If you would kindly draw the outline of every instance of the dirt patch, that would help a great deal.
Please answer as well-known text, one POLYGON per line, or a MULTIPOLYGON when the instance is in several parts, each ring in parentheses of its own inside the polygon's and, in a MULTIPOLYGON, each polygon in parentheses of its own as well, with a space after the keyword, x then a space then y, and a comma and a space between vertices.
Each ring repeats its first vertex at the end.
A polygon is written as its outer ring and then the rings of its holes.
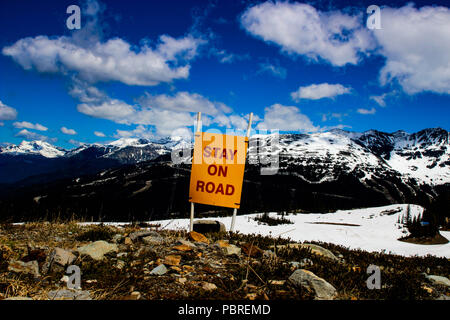
POLYGON ((307 222, 306 223, 313 224, 317 224, 334 225, 349 226, 353 226, 357 227, 362 226, 357 224, 343 223, 327 222, 307 222))
POLYGON ((416 244, 426 245, 445 244, 449 243, 449 240, 441 235, 439 232, 438 234, 433 237, 408 237, 397 239, 400 241, 416 244))

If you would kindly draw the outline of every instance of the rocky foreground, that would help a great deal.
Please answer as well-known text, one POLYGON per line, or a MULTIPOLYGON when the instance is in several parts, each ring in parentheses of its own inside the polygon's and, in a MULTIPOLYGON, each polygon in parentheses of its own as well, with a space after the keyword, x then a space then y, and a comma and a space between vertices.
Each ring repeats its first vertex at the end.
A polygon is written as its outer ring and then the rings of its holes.
POLYGON ((159 225, 126 225, 122 226, 84 225, 75 222, 61 223, 42 222, 18 225, 6 224, 0 225, 0 300, 153 300, 164 299, 269 300, 288 299, 293 300, 316 299, 324 300, 339 299, 349 300, 380 299, 427 299, 450 300, 450 259, 431 257, 406 257, 347 249, 343 247, 324 243, 294 243, 285 239, 222 232, 204 233, 166 230, 159 225), (381 271, 381 289, 368 289, 367 284, 369 265, 377 265, 381 271), (70 272, 66 273, 69 266, 78 266, 81 272, 80 288, 72 289, 74 282, 70 272))

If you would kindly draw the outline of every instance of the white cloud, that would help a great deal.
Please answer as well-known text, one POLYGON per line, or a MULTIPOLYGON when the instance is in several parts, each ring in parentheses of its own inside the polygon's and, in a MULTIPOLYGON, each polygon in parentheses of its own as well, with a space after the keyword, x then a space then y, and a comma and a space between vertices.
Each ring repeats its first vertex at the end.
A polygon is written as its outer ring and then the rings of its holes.
POLYGON ((377 104, 383 107, 387 106, 386 105, 385 99, 387 95, 386 93, 383 94, 378 96, 372 95, 374 96, 370 96, 370 99, 374 100, 377 104))
POLYGON ((330 126, 325 126, 320 128, 320 131, 323 132, 324 132, 336 129, 342 129, 340 130, 351 129, 352 127, 353 126, 342 124, 338 124, 340 125, 330 126))
POLYGON ((300 87, 297 91, 290 93, 293 100, 297 101, 301 99, 310 99, 315 100, 325 98, 333 98, 336 96, 351 93, 351 87, 345 87, 340 84, 333 84, 323 83, 321 84, 313 84, 308 86, 300 87))
MULTIPOLYGON (((197 93, 179 92, 173 95, 153 95, 147 94, 138 99, 136 105, 131 105, 123 101, 109 97, 107 94, 81 81, 75 81, 70 91, 71 96, 83 102, 77 106, 77 110, 82 113, 97 118, 107 119, 117 123, 130 125, 134 124, 147 126, 150 125, 155 127, 156 131, 151 134, 168 136, 176 129, 191 126, 195 123, 195 112, 203 112, 202 122, 205 126, 216 122, 219 126, 234 127, 243 125, 239 115, 229 114, 234 110, 223 103, 212 101, 197 93)), ((124 130, 121 134, 127 134, 128 131, 124 130)))
POLYGON ((289 131, 312 132, 317 131, 318 127, 314 126, 310 119, 306 115, 302 114, 298 108, 294 106, 286 106, 279 104, 275 104, 265 108, 265 112, 264 117, 261 122, 257 125, 256 129, 269 130, 276 129, 284 131, 289 131))
POLYGON ((249 54, 242 54, 232 53, 222 49, 222 50, 213 47, 208 51, 208 55, 216 57, 219 61, 220 63, 225 64, 230 64, 239 61, 247 60, 251 59, 249 54))
POLYGON ((165 135, 170 135, 172 131, 178 128, 188 126, 194 124, 194 117, 187 111, 195 107, 195 101, 205 103, 204 98, 199 95, 195 96, 180 95, 178 98, 165 96, 160 97, 147 95, 139 99, 144 105, 132 105, 120 100, 111 98, 104 93, 93 87, 89 87, 82 83, 76 83, 70 92, 75 97, 79 99, 83 102, 77 106, 77 110, 82 113, 97 118, 107 119, 117 123, 130 125, 135 124, 155 126, 158 134, 165 135), (184 101, 189 104, 183 106, 177 106, 176 101, 180 102, 184 101), (152 101, 153 105, 148 104, 152 101))
POLYGON ((380 52, 386 59, 386 63, 380 73, 380 81, 383 85, 395 79, 409 95, 425 91, 429 91, 439 93, 450 94, 450 9, 443 7, 424 7, 417 9, 410 5, 398 9, 390 8, 381 8, 381 30, 374 30, 373 34, 381 47, 380 52))
POLYGON ((140 104, 146 107, 163 109, 176 111, 199 112, 206 114, 215 115, 221 112, 229 113, 233 110, 224 104, 219 102, 213 102, 199 94, 186 92, 177 92, 176 94, 171 96, 163 94, 159 95, 151 95, 147 93, 144 97, 139 100, 140 104))
POLYGON ((134 130, 116 130, 116 134, 113 136, 116 138, 138 138, 151 139, 155 138, 155 132, 150 129, 142 125, 138 125, 134 130))
POLYGON ((106 136, 103 132, 95 131, 94 130, 94 135, 98 137, 106 137, 106 136))
POLYGON ((75 135, 78 133, 75 130, 66 128, 67 127, 61 127, 61 129, 60 129, 62 133, 69 135, 75 135))
POLYGON ((376 113, 376 109, 375 108, 367 109, 363 108, 359 108, 358 110, 357 108, 357 113, 365 115, 372 115, 376 113))
MULTIPOLYGON (((95 118, 99 118, 111 120, 123 124, 129 124, 134 123, 137 110, 132 106, 122 101, 115 99, 108 99, 98 104, 92 104, 82 103, 77 106, 77 110, 82 113, 90 116, 95 118)), ((139 120, 143 121, 144 119, 139 120)))
POLYGON ((48 128, 38 123, 34 124, 26 121, 21 121, 23 122, 14 122, 13 125, 16 128, 24 128, 37 130, 42 131, 47 131, 48 129, 48 128))
POLYGON ((344 119, 342 118, 349 115, 346 113, 342 113, 330 112, 326 114, 322 114, 322 120, 323 122, 328 121, 334 119, 338 119, 336 120, 341 121, 344 119))
POLYGON ((22 137, 28 140, 34 140, 47 141, 54 142, 58 139, 54 138, 50 138, 46 136, 33 132, 26 130, 28 129, 24 129, 20 131, 14 136, 21 137, 22 137))
POLYGON ((245 11, 241 18, 242 25, 250 34, 267 42, 275 43, 280 46, 284 52, 305 56, 315 61, 320 58, 335 66, 343 66, 348 63, 355 64, 359 62, 361 54, 365 54, 375 46, 370 40, 370 32, 361 24, 362 16, 351 16, 338 11, 326 12, 320 12, 310 5, 298 3, 280 2, 266 2, 254 6, 245 11))
POLYGON ((0 101, 0 120, 12 120, 16 119, 17 115, 17 110, 2 103, 2 101, 0 101))
POLYGON ((79 43, 70 37, 62 36, 52 39, 46 36, 29 37, 19 40, 11 46, 3 48, 2 53, 11 57, 26 70, 35 69, 40 72, 47 73, 60 73, 67 74, 72 71, 77 74, 79 78, 89 82, 106 81, 119 81, 129 85, 137 85, 152 86, 164 82, 170 82, 175 79, 186 79, 189 74, 190 65, 186 62, 195 56, 198 48, 205 41, 188 35, 180 39, 176 39, 166 35, 162 35, 156 48, 151 48, 145 44, 138 48, 134 48, 127 42, 119 38, 111 39, 105 42, 93 41, 86 43, 79 43))
POLYGON ((2 122, 0 122, 0 126, 4 126, 4 123, 2 122))
POLYGON ((69 139, 68 142, 68 143, 78 146, 84 145, 84 143, 73 139, 69 139))
POLYGON ((259 69, 258 73, 268 73, 273 75, 282 79, 285 79, 287 74, 287 70, 285 68, 268 63, 263 63, 259 64, 259 69))

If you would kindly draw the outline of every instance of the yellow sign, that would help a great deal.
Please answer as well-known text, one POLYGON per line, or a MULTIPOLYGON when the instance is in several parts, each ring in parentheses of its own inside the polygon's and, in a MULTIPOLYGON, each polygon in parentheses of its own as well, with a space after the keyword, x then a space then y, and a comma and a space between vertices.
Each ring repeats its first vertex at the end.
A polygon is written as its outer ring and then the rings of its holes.
POLYGON ((191 202, 225 207, 236 208, 240 208, 240 203, 248 140, 248 138, 241 136, 236 136, 211 133, 205 133, 197 132, 195 135, 194 151, 190 181, 189 201, 191 202))

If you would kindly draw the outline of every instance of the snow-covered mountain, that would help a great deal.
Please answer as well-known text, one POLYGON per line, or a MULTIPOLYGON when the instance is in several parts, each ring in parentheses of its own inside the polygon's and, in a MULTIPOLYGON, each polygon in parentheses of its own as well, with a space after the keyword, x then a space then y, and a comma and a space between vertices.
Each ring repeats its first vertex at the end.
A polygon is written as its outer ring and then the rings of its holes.
POLYGON ((401 131, 386 133, 372 130, 361 133, 356 133, 338 129, 325 132, 310 134, 290 134, 277 136, 273 135, 266 136, 258 135, 252 136, 249 149, 249 163, 257 163, 275 154, 279 155, 281 173, 295 175, 311 183, 318 183, 335 180, 343 173, 351 173, 362 181, 389 176, 395 176, 405 180, 410 180, 431 185, 450 183, 450 155, 449 132, 439 128, 427 129, 411 134, 401 131))
MULTIPOLYGON (((427 129, 413 134, 403 132, 385 133, 373 130, 361 133, 338 130, 308 134, 256 135, 250 138, 248 160, 242 190, 241 213, 299 210, 310 212, 321 212, 404 203, 413 203, 426 206, 433 201, 450 195, 450 149, 447 131, 440 129, 427 129), (261 163, 274 153, 279 156, 279 169, 275 175, 261 175, 261 163)), ((16 148, 9 146, 0 150, 0 212, 17 219, 27 219, 31 216, 40 217, 48 212, 61 212, 70 216, 74 212, 93 219, 127 220, 134 219, 165 219, 180 216, 189 211, 188 195, 190 176, 190 164, 175 165, 170 161, 172 149, 188 148, 192 146, 190 141, 169 138, 156 141, 133 139, 124 139, 104 145, 94 144, 81 146, 73 150, 66 151, 54 149, 64 153, 50 159, 36 153, 18 153, 16 148)), ((210 208, 198 206, 199 212, 209 212, 210 208)), ((191 152, 183 152, 185 159, 189 160, 191 152)))
MULTIPOLYGON (((249 148, 249 163, 256 164, 269 159, 275 154, 279 156, 280 166, 278 174, 295 176, 308 182, 317 184, 336 180, 343 174, 349 174, 357 178, 364 184, 372 180, 384 180, 395 177, 406 182, 411 181, 418 184, 437 185, 450 183, 450 155, 449 132, 439 128, 432 128, 409 134, 403 131, 388 133, 372 130, 360 133, 336 129, 326 132, 307 134, 257 135, 251 136, 249 148)), ((65 150, 42 141, 24 142, 17 146, 9 145, 0 149, 0 155, 18 156, 37 155, 50 159, 69 159, 73 161, 101 160, 121 164, 133 164, 156 159, 161 156, 168 157, 173 149, 181 149, 192 148, 192 142, 179 137, 169 137, 158 140, 124 138, 105 144, 86 144, 71 150, 65 150)))
POLYGON ((172 137, 153 141, 135 138, 124 138, 105 144, 93 143, 95 144, 84 144, 74 149, 68 150, 54 146, 49 143, 41 141, 24 141, 18 145, 9 144, 4 147, 0 147, 0 154, 17 156, 22 155, 39 155, 46 158, 55 158, 59 157, 70 158, 105 158, 114 159, 124 164, 129 163, 137 163, 154 159, 161 155, 170 153, 173 148, 179 148, 190 147, 190 143, 184 140, 180 137, 172 137))
POLYGON ((4 147, 0 147, 0 154, 21 155, 39 155, 48 158, 54 158, 59 157, 65 155, 67 151, 61 148, 54 146, 49 143, 41 141, 22 141, 19 145, 9 144, 4 147))

